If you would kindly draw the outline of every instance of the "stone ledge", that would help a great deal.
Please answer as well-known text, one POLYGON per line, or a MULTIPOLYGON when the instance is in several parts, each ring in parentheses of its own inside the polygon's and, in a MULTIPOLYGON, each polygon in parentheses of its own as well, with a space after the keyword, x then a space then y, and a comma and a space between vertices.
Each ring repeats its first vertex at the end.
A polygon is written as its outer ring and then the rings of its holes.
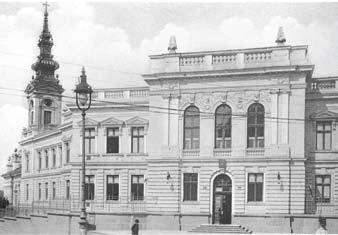
POLYGON ((47 212, 48 215, 52 215, 63 216, 78 217, 79 217, 79 214, 71 213, 67 212, 65 213, 59 212, 47 212))
POLYGON ((274 218, 291 218, 289 217, 296 218, 317 218, 321 217, 329 219, 331 218, 334 219, 338 219, 338 215, 331 215, 307 214, 235 214, 232 216, 237 217, 255 217, 274 218))
POLYGON ((3 217, 3 219, 8 220, 16 221, 17 219, 14 217, 3 217))
POLYGON ((47 218, 49 217, 45 215, 31 214, 30 217, 36 217, 43 218, 47 218))
POLYGON ((22 216, 18 215, 17 217, 16 215, 16 218, 21 219, 25 219, 29 220, 32 218, 28 216, 22 216))

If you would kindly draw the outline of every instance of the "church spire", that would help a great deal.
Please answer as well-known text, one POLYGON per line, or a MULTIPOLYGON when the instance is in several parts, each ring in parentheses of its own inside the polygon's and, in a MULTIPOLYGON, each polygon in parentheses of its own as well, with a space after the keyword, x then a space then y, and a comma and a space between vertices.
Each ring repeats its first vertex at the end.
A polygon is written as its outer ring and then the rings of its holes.
POLYGON ((54 72, 59 68, 59 64, 55 61, 53 60, 53 56, 51 53, 51 49, 53 45, 53 39, 48 27, 48 11, 47 7, 49 6, 47 2, 43 4, 45 7, 43 29, 40 35, 38 46, 40 49, 40 54, 38 57, 38 61, 32 65, 32 69, 35 71, 37 75, 41 75, 46 77, 47 79, 49 78, 53 78, 54 76, 54 72))
POLYGON ((50 34, 48 27, 48 7, 49 5, 46 1, 43 5, 45 6, 44 19, 43 29, 43 33, 50 34))
POLYGON ((55 76, 55 70, 59 69, 59 64, 54 60, 52 55, 51 50, 53 46, 53 39, 48 26, 48 8, 49 4, 46 2, 42 5, 44 5, 44 15, 43 28, 39 38, 38 44, 37 44, 40 50, 40 54, 37 58, 37 61, 30 67, 35 71, 36 75, 27 87, 25 91, 26 93, 30 93, 34 90, 38 90, 37 88, 45 90, 52 91, 59 93, 63 93, 63 87, 59 84, 59 80, 55 76), (49 87, 48 89, 47 84, 49 87))

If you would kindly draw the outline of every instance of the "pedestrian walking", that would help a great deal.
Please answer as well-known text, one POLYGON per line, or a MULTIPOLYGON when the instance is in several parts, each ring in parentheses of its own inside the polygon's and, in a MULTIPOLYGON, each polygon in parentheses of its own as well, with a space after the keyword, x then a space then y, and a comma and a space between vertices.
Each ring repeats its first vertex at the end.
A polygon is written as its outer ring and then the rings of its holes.
POLYGON ((328 234, 326 227, 326 219, 321 217, 319 219, 319 227, 316 232, 316 234, 328 234))
POLYGON ((138 235, 139 231, 139 221, 140 220, 136 219, 134 224, 133 225, 131 229, 132 233, 132 235, 138 235))

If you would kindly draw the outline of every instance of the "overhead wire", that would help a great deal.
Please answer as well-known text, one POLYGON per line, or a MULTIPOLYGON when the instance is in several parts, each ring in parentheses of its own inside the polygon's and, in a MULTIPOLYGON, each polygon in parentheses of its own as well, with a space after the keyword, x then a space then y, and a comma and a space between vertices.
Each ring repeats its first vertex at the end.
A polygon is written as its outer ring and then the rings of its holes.
MULTIPOLYGON (((152 110, 141 110, 143 111, 150 112, 154 113, 167 114, 170 112, 170 114, 179 115, 180 112, 184 112, 186 110, 175 108, 171 108, 163 107, 150 105, 146 105, 136 104, 128 102, 112 101, 97 99, 92 99, 92 101, 95 101, 101 103, 116 105, 125 105, 127 110, 140 111, 141 108, 149 108, 152 110), (165 111, 156 111, 158 110, 163 110, 165 111), (153 110, 153 109, 157 109, 157 110, 153 110)), ((310 122, 314 121, 312 119, 300 118, 291 118, 273 117, 269 117, 265 116, 265 119, 275 122, 275 120, 293 121, 295 123, 311 121, 310 122)), ((20 89, 10 88, 0 87, 0 89, 4 90, 8 89, 9 90, 19 91, 21 92, 25 91, 20 89)), ((61 97, 74 100, 77 98, 74 96, 61 95, 61 97)), ((232 116, 241 117, 248 117, 246 116, 248 115, 244 114, 233 113, 232 116)), ((214 115, 214 112, 200 111, 197 113, 204 114, 214 115)), ((50 93, 39 92, 39 94, 50 95, 50 93)), ((20 96, 25 97, 24 95, 19 95, 19 94, 16 96, 20 96)), ((4 94, 5 93, 0 93, 0 94, 4 94)))

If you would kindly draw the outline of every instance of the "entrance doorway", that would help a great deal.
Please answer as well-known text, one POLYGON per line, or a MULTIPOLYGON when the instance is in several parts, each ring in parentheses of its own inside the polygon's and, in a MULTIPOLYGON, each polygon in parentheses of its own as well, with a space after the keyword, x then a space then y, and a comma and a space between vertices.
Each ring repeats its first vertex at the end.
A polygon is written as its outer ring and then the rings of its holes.
POLYGON ((213 188, 213 215, 212 220, 213 224, 231 224, 231 220, 232 208, 231 209, 232 203, 232 182, 230 178, 230 177, 225 174, 220 174, 214 179, 213 188))

